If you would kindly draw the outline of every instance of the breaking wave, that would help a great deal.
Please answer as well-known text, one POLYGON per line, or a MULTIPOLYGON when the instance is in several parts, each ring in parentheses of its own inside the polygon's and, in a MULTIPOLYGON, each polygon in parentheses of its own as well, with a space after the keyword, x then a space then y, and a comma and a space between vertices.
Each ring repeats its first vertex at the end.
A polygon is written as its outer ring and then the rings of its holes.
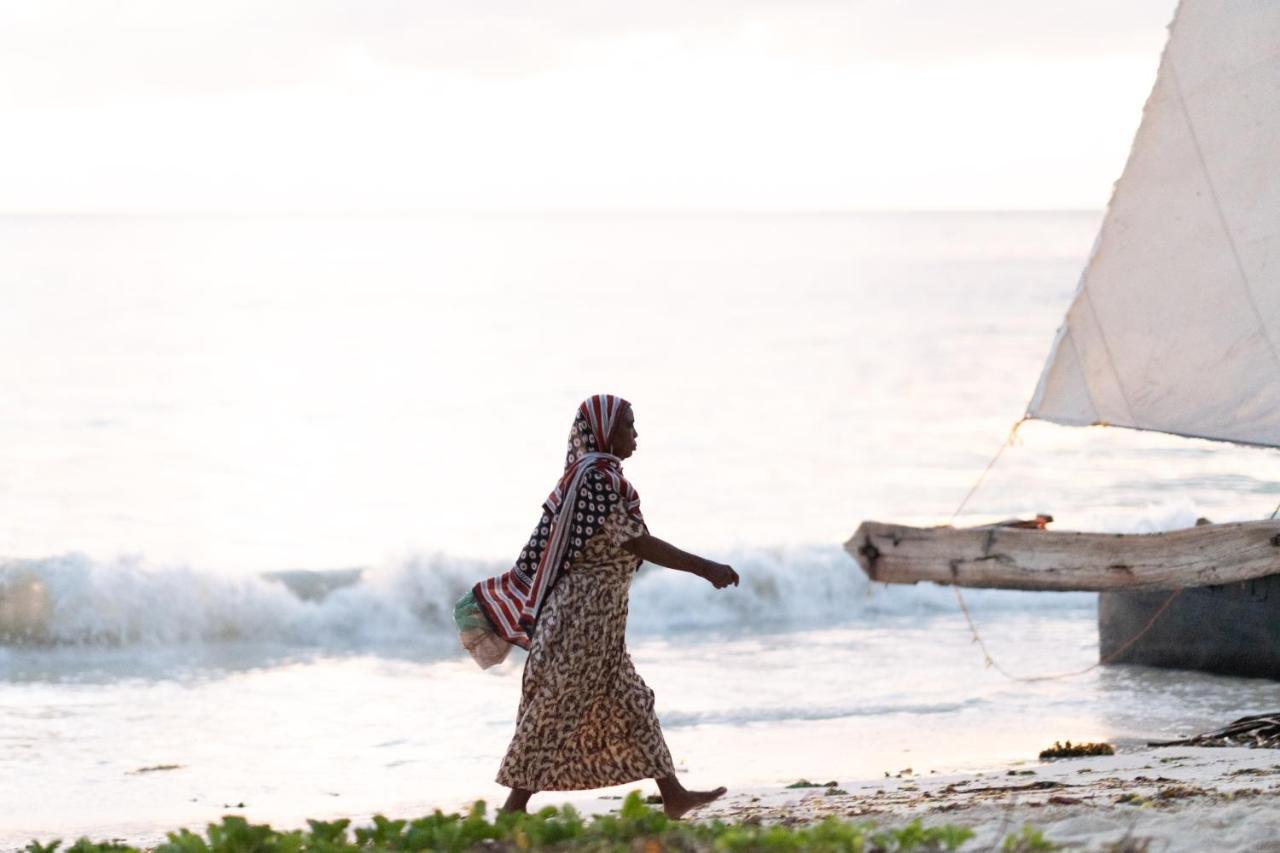
MULTIPOLYGON (((0 645, 160 645, 244 641, 345 649, 424 646, 453 638, 452 605, 475 581, 506 569, 502 564, 440 555, 413 555, 365 570, 280 572, 263 575, 233 576, 179 566, 155 566, 133 557, 101 562, 78 554, 0 563, 0 645)), ((836 546, 814 546, 743 550, 727 556, 743 578, 740 588, 721 591, 686 573, 645 566, 633 582, 629 631, 638 634, 696 630, 813 628, 865 619, 955 612, 952 591, 935 586, 887 587, 870 584, 854 561, 836 546)), ((1096 597, 1085 593, 1029 593, 971 589, 965 597, 976 610, 1025 610, 1091 608, 1096 597)))

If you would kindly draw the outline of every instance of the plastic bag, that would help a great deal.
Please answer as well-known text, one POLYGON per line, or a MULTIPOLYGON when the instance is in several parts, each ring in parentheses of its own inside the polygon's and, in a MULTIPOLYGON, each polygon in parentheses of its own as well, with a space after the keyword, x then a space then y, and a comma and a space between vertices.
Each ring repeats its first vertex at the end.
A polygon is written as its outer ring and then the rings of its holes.
POLYGON ((502 662, 510 652, 511 645, 496 634, 491 623, 476 599, 473 590, 468 590, 456 603, 454 609, 454 619, 462 644, 481 668, 486 669, 502 662))

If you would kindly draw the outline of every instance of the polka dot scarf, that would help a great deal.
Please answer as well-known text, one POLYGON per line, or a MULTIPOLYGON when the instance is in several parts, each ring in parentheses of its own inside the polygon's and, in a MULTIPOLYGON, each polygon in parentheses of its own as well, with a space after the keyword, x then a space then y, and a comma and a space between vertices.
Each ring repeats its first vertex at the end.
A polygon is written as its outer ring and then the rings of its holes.
POLYGON ((601 528, 613 508, 620 503, 628 515, 642 522, 639 495, 622 474, 621 460, 611 453, 608 438, 631 404, 615 395, 594 395, 579 405, 569 436, 564 474, 544 503, 541 518, 511 571, 477 583, 472 592, 498 635, 507 642, 527 648, 539 612, 561 571, 569 570, 585 545, 601 528))

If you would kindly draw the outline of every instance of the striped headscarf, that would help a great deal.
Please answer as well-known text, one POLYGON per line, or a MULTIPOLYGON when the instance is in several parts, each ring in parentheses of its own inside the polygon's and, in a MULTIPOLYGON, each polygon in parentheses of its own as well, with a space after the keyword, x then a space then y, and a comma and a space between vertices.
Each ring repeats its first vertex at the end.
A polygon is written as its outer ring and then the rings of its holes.
POLYGON ((587 542, 600 530, 609 514, 619 502, 630 517, 643 522, 638 494, 622 474, 621 459, 612 453, 608 438, 631 405, 624 399, 608 394, 591 396, 579 406, 570 431, 564 473, 542 506, 542 516, 514 566, 506 573, 477 583, 472 591, 498 635, 510 643, 527 648, 538 614, 560 573, 570 568, 587 542))

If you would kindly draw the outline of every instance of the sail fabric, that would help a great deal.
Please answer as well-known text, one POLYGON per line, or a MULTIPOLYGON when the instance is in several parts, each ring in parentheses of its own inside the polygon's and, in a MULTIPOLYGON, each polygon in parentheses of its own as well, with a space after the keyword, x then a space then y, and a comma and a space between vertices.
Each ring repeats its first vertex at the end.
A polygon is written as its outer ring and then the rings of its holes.
POLYGON ((1027 414, 1031 417, 1072 425, 1104 424, 1258 445, 1280 446, 1280 0, 1182 0, 1174 19, 1153 92, 1073 302, 1058 333, 1027 414))

